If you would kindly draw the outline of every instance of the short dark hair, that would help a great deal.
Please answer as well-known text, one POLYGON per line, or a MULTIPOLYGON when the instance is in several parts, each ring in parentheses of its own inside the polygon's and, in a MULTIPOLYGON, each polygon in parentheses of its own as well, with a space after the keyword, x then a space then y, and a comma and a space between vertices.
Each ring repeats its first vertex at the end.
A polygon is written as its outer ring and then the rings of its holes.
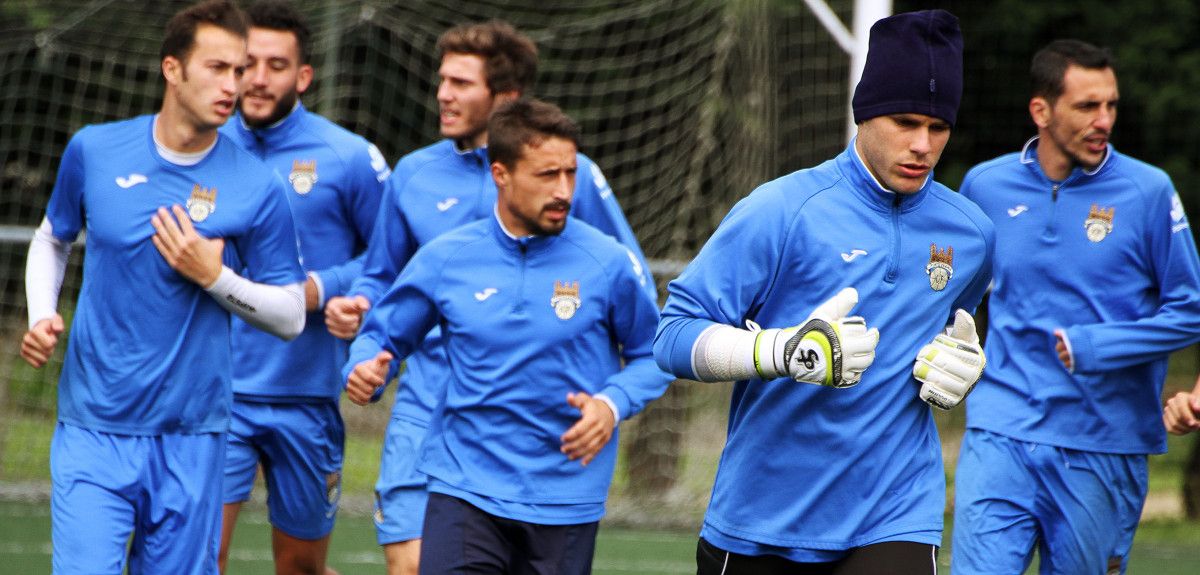
POLYGON ((310 44, 311 32, 299 11, 294 8, 291 3, 284 0, 262 0, 250 6, 246 11, 250 26, 279 31, 290 32, 295 36, 299 51, 299 64, 308 64, 310 56, 310 44))
POLYGON ((1094 70, 1115 68, 1115 59, 1107 48, 1101 48, 1083 41, 1072 39, 1060 39, 1049 43, 1034 55, 1031 65, 1032 93, 1033 97, 1042 97, 1053 104, 1064 91, 1064 80, 1067 69, 1072 65, 1094 70))
POLYGON ((493 20, 487 22, 455 26, 442 34, 437 43, 439 59, 450 53, 480 56, 484 60, 487 85, 493 94, 508 91, 523 93, 532 86, 536 76, 538 63, 537 48, 533 41, 519 32, 509 23, 499 20, 493 20))
POLYGON ((538 145, 546 139, 554 137, 566 139, 578 146, 579 126, 556 105, 532 98, 519 98, 500 105, 492 114, 488 123, 488 153, 490 160, 512 169, 521 157, 524 145, 538 145))
POLYGON ((174 57, 182 62, 186 61, 195 44, 196 31, 200 25, 213 25, 243 38, 247 37, 248 29, 245 15, 232 0, 204 0, 177 13, 167 22, 159 58, 174 57))

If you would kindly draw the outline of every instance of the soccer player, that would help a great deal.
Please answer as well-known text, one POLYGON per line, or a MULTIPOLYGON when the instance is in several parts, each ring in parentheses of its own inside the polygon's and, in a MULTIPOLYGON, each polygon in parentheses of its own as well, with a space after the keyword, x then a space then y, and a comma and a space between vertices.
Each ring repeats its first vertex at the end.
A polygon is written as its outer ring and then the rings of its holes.
POLYGON ((230 412, 230 313, 283 338, 293 338, 304 328, 303 283, 293 223, 282 184, 265 166, 216 131, 233 112, 246 59, 246 23, 240 10, 228 0, 208 0, 177 13, 166 26, 161 65, 166 85, 160 113, 82 129, 68 142, 46 215, 31 244, 26 276, 31 328, 22 342, 22 356, 36 367, 45 364, 65 326, 56 308, 69 246, 83 228, 87 229, 83 281, 59 386, 58 421, 51 448, 53 568, 55 573, 160 573, 211 574, 217 569, 222 471, 230 412))
POLYGON ((1113 60, 1107 51, 1077 40, 1056 40, 1039 51, 1031 61, 1032 95, 1028 108, 1038 132, 1020 150, 977 165, 967 173, 960 191, 979 205, 996 225, 995 283, 989 301, 988 356, 995 359, 968 405, 967 429, 957 463, 952 569, 955 575, 1022 572, 1038 546, 1041 573, 1123 573, 1147 490, 1147 455, 1166 451, 1166 435, 1160 419, 1161 396, 1169 352, 1200 341, 1200 267, 1185 212, 1169 177, 1161 170, 1117 152, 1109 143, 1116 117, 1119 94, 1113 60))
POLYGON ((298 98, 311 84, 314 68, 308 63, 310 32, 297 10, 282 0, 265 0, 249 7, 248 67, 243 79, 238 115, 220 130, 285 178, 307 277, 305 286, 308 321, 302 334, 292 342, 282 342, 238 319, 234 323, 234 404, 225 467, 223 528, 220 557, 223 570, 240 507, 249 497, 259 464, 266 478, 274 554, 278 572, 326 574, 325 560, 340 493, 345 431, 337 403, 342 389, 340 374, 349 344, 327 332, 321 314, 326 298, 343 293, 362 271, 361 256, 374 224, 384 182, 391 170, 375 146, 324 118, 307 111, 298 98))
MULTIPOLYGON (((487 121, 494 107, 521 96, 535 79, 538 53, 532 41, 506 23, 496 21, 455 27, 445 32, 437 42, 441 60, 438 100, 441 133, 446 139, 402 157, 387 183, 380 217, 368 248, 364 276, 354 282, 346 297, 334 297, 326 304, 326 319, 331 333, 350 339, 358 331, 363 313, 382 296, 417 249, 442 234, 468 222, 492 218, 497 193, 490 170, 487 121)), ((426 341, 408 356, 387 432, 376 491, 376 519, 378 542, 384 546, 389 572, 394 575, 417 572, 423 512, 426 505, 426 477, 415 470, 415 455, 439 398, 449 372, 439 330, 434 327, 426 341)), ((583 154, 576 155, 578 170, 571 215, 618 239, 627 249, 648 294, 655 294, 655 287, 635 238, 599 168, 583 154)))
POLYGON ((852 101, 858 133, 846 150, 834 159, 764 184, 735 206, 691 264, 671 284, 654 348, 659 364, 680 377, 704 381, 734 381, 728 436, 697 548, 699 574, 877 573, 933 574, 943 526, 945 485, 938 434, 928 403, 947 410, 959 402, 977 380, 985 363, 970 314, 988 286, 994 228, 977 207, 933 180, 933 170, 948 141, 962 95, 962 40, 955 16, 934 10, 892 15, 872 25, 865 69, 852 101))
POLYGON ((1164 408, 1163 415, 1164 426, 1168 432, 1177 435, 1183 435, 1200 429, 1200 378, 1198 378, 1194 388, 1191 392, 1179 392, 1168 400, 1164 408))
POLYGON ((419 249, 389 291, 377 303, 352 347, 346 387, 350 399, 364 405, 385 382, 390 362, 419 348, 431 327, 441 324, 449 374, 444 396, 420 453, 420 471, 430 476, 420 571, 427 574, 474 573, 590 574, 596 532, 616 460, 617 421, 633 416, 665 390, 670 378, 654 364, 651 347, 658 316, 655 303, 643 287, 645 272, 613 238, 570 216, 577 164, 577 127, 557 106, 520 98, 496 109, 488 126, 488 149, 498 196, 491 216, 443 235, 419 249))

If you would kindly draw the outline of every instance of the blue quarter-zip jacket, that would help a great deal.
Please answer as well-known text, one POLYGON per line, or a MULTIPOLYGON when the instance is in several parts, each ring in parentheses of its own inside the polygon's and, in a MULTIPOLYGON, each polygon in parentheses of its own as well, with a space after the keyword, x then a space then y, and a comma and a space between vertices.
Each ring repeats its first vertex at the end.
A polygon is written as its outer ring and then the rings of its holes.
MULTIPOLYGON (((535 523, 579 523, 599 520, 616 460, 618 433, 586 467, 560 453, 561 437, 581 416, 565 399, 570 392, 603 393, 614 402, 622 418, 631 417, 664 392, 671 378, 655 366, 651 347, 658 314, 626 247, 585 223, 571 217, 561 235, 512 239, 494 216, 459 228, 420 248, 389 291, 378 300, 353 346, 343 375, 384 349, 403 358, 422 345, 430 328, 440 325, 448 383, 444 402, 432 419, 418 468, 432 477, 431 490, 466 497, 489 513, 535 523)), ((440 381, 410 379, 403 385, 441 387, 440 381)))
POLYGON ((1008 154, 974 167, 964 179, 961 193, 978 204, 995 223, 998 238, 994 287, 990 296, 986 352, 989 363, 977 390, 968 399, 968 426, 1023 440, 1080 450, 1124 454, 1165 453, 1166 437, 1161 418, 1161 394, 1170 352, 1200 341, 1200 265, 1186 214, 1168 175, 1159 169, 1117 152, 1110 145, 1106 160, 1092 172, 1077 168, 1061 183, 1048 179, 1037 161, 1035 137, 1018 153, 1008 154), (1055 351, 1054 329, 1064 328, 1075 358, 1073 374, 1064 368, 1055 351))
POLYGON ((845 287, 856 287, 860 301, 852 312, 880 331, 876 357, 857 386, 840 390, 782 379, 739 381, 733 388, 727 437, 701 536, 723 549, 747 555, 775 554, 797 561, 834 561, 845 549, 893 539, 940 545, 945 488, 940 445, 930 407, 918 398, 920 384, 911 374, 917 351, 945 328, 956 308, 975 309, 989 283, 994 231, 991 224, 975 205, 930 179, 914 194, 898 195, 881 187, 862 164, 852 145, 834 159, 764 184, 735 206, 683 274, 672 282, 654 347, 659 364, 680 377, 694 378, 691 351, 699 333, 715 323, 740 327, 749 319, 768 329, 800 325, 814 308, 845 287), (943 288, 936 290, 930 276, 934 262, 947 264, 953 271, 943 288))
MULTIPOLYGON (((381 210, 366 256, 364 273, 349 290, 349 295, 362 295, 374 305, 391 285, 419 247, 464 224, 492 218, 497 194, 485 147, 461 152, 452 140, 443 140, 404 156, 397 164, 386 184, 381 210)), ((637 241, 600 169, 584 154, 578 154, 576 185, 570 214, 615 238, 630 251, 641 275, 640 285, 649 294, 655 294, 655 285, 637 241)), ((430 415, 439 398, 447 376, 445 353, 441 348, 439 331, 435 328, 429 335, 425 344, 417 348, 407 357, 397 357, 406 361, 393 408, 393 417, 428 426, 430 415)))
MULTIPOLYGON (((250 129, 238 115, 222 127, 221 131, 277 172, 285 183, 304 269, 320 277, 325 299, 342 294, 362 272, 362 257, 375 222, 383 187, 390 171, 381 153, 371 143, 318 115, 310 113, 299 102, 294 110, 277 124, 261 129, 250 129)), ((281 341, 235 317, 233 328, 234 392, 239 398, 278 401, 336 400, 341 393, 340 367, 344 364, 349 344, 327 332, 322 308, 308 314, 303 332, 291 342, 281 341)))

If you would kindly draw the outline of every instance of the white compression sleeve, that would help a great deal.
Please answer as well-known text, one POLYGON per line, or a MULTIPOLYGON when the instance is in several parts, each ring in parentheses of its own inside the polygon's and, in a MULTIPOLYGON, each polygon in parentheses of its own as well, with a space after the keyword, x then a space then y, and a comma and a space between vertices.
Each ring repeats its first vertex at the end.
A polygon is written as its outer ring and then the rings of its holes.
POLYGON ((304 288, 304 282, 280 286, 257 283, 240 276, 224 265, 218 278, 206 291, 215 298, 222 307, 240 317, 255 327, 286 340, 291 340, 302 332, 306 320, 304 288))
POLYGON ((757 334, 753 331, 745 330, 726 325, 716 324, 705 329, 695 341, 692 351, 692 362, 693 372, 699 381, 710 382, 736 381, 760 377, 755 369, 754 354, 757 334))
POLYGON ((45 217, 33 235, 29 248, 25 280, 29 324, 30 328, 40 320, 52 317, 57 314, 57 303, 63 281, 71 247, 70 243, 54 237, 51 223, 45 217))

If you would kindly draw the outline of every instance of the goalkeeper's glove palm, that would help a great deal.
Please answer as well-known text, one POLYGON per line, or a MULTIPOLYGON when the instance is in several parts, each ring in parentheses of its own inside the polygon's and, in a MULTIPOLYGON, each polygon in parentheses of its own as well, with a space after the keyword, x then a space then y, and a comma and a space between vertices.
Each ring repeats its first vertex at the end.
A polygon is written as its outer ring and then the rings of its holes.
POLYGON ((858 301, 857 290, 846 288, 817 307, 802 325, 789 328, 760 330, 755 338, 755 367, 762 379, 772 379, 786 375, 797 381, 838 388, 852 387, 860 381, 864 370, 873 362, 879 334, 876 328, 867 329, 864 318, 856 316, 845 317, 858 301))
POLYGON ((936 335, 932 342, 922 347, 914 363, 913 374, 922 384, 919 394, 920 398, 935 407, 945 410, 950 410, 959 404, 972 390, 981 377, 986 364, 986 359, 978 338, 973 317, 962 308, 956 311, 953 327, 945 334, 936 335))

